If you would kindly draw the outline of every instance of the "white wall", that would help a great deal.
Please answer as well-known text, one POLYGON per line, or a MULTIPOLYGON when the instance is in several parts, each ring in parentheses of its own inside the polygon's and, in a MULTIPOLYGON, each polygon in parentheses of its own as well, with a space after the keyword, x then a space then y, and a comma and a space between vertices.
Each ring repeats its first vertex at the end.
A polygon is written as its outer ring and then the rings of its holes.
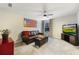
POLYGON ((56 18, 53 20, 51 21, 53 22, 52 25, 52 29, 53 33, 52 34, 54 38, 56 38, 60 39, 61 37, 62 29, 62 25, 65 24, 70 24, 77 23, 77 15, 75 14, 71 15, 65 16, 57 18, 56 18))
MULTIPOLYGON (((6 29, 6 28, 10 30, 10 37, 12 37, 14 41, 17 41, 18 40, 18 36, 21 31, 25 30, 29 29, 28 28, 24 28, 23 26, 23 22, 24 16, 23 15, 19 15, 15 12, 10 11, 2 9, 0 9, 0 29, 6 29)), ((39 20, 37 20, 37 27, 35 28, 29 28, 31 30, 40 30, 41 32, 41 21, 39 20)), ((1 39, 1 34, 0 37, 1 39)), ((27 15, 26 14, 26 16, 27 16, 27 15)))

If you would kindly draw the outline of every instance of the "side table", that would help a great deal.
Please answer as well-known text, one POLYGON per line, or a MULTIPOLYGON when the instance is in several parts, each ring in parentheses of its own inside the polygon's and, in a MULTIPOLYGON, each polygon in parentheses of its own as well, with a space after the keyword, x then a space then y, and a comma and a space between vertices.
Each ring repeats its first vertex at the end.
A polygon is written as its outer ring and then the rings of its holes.
POLYGON ((14 53, 14 42, 10 37, 7 42, 6 40, 3 44, 2 41, 2 39, 0 39, 0 55, 13 55, 14 53))

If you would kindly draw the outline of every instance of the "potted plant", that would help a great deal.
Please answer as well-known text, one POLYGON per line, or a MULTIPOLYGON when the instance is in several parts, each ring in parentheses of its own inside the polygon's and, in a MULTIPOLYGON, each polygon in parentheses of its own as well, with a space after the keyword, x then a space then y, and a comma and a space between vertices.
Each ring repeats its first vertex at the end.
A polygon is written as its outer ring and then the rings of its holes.
POLYGON ((7 40, 9 35, 9 31, 10 32, 8 29, 4 29, 0 32, 2 33, 2 38, 3 40, 7 40))

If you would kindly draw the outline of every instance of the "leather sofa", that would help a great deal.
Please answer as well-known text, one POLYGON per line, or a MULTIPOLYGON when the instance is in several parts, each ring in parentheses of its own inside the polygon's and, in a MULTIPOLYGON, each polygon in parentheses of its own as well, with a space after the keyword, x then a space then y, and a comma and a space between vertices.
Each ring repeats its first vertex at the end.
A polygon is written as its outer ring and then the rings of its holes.
POLYGON ((30 43, 34 42, 36 37, 37 31, 22 31, 21 34, 22 41, 26 43, 26 44, 30 44, 30 43))

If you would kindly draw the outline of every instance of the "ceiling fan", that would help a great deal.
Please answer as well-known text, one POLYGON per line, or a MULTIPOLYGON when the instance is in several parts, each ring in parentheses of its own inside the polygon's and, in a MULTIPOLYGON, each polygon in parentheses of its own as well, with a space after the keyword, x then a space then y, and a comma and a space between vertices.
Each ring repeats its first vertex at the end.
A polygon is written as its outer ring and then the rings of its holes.
POLYGON ((54 16, 53 15, 52 13, 48 13, 49 11, 48 12, 46 4, 43 4, 43 8, 42 15, 44 17, 54 16))

